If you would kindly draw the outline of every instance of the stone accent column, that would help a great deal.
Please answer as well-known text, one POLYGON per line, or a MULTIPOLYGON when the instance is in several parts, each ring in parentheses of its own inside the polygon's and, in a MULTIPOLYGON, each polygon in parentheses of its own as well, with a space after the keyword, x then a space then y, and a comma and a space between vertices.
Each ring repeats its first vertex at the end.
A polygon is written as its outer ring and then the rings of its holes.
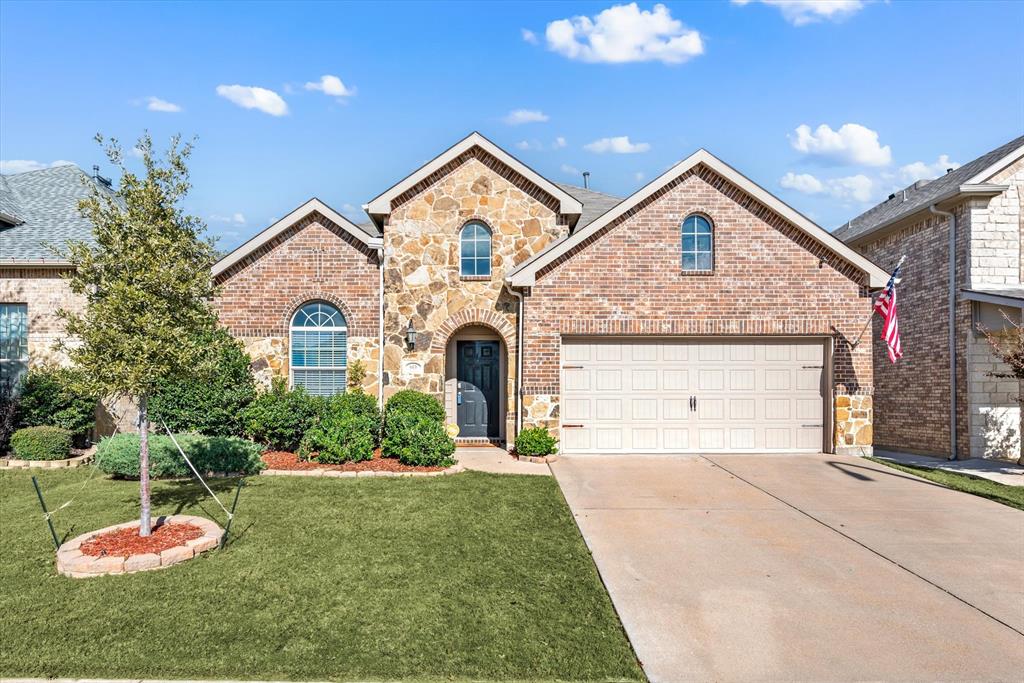
POLYGON ((864 394, 860 395, 839 394, 834 398, 834 445, 837 454, 848 455, 872 455, 873 423, 873 396, 864 394))

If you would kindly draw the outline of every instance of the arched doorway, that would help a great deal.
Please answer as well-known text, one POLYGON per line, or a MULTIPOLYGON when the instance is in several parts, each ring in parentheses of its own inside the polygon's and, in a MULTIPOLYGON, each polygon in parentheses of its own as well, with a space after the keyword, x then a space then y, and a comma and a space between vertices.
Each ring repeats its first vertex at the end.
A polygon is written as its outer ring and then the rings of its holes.
POLYGON ((458 329, 448 337, 445 349, 445 402, 449 420, 459 426, 459 438, 469 440, 505 441, 506 437, 506 418, 508 411, 508 350, 505 341, 497 331, 485 325, 470 324, 458 329))

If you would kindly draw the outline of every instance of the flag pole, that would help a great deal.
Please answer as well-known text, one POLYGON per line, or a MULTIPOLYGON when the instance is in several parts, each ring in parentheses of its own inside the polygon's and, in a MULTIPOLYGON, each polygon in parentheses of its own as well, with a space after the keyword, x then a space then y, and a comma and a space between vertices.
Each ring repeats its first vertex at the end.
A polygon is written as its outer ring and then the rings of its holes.
MULTIPOLYGON (((851 345, 850 349, 855 349, 860 343, 873 318, 875 310, 872 310, 869 315, 855 341, 851 345)), ((894 272, 901 267, 907 258, 905 254, 902 255, 893 272, 894 272)))

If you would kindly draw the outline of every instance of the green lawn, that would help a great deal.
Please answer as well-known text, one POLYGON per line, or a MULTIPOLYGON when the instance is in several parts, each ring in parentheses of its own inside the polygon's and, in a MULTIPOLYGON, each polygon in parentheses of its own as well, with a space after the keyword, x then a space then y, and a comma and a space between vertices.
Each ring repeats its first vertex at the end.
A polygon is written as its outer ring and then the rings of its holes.
MULTIPOLYGON (((243 490, 235 523, 238 535, 228 547, 163 571, 80 580, 56 575, 53 548, 27 472, 1 472, 0 477, 0 675, 32 677, 393 680, 640 680, 644 679, 611 604, 553 478, 468 473, 436 478, 376 479, 252 477, 243 490)), ((68 537, 136 516, 138 483, 95 478, 82 488, 87 471, 63 470, 37 474, 51 507, 75 495, 75 502, 55 517, 59 533, 68 537)), ((223 522, 220 511, 197 484, 169 482, 154 485, 155 513, 194 512, 223 522)), ((229 499, 234 481, 213 480, 215 491, 229 499)))
POLYGON ((878 458, 868 458, 875 462, 943 485, 955 490, 981 496, 1014 508, 1024 510, 1024 487, 1007 485, 971 475, 935 469, 895 463, 891 461, 878 458))

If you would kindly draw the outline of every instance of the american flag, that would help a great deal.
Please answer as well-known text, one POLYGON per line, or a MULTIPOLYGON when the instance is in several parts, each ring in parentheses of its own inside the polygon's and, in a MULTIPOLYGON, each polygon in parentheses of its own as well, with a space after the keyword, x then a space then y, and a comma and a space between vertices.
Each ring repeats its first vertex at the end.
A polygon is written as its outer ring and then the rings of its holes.
POLYGON ((876 300, 873 308, 883 317, 883 326, 881 339, 885 341, 890 362, 895 363, 897 359, 902 357, 902 353, 897 312, 895 284, 899 276, 901 266, 897 265, 890 278, 886 287, 876 300))

